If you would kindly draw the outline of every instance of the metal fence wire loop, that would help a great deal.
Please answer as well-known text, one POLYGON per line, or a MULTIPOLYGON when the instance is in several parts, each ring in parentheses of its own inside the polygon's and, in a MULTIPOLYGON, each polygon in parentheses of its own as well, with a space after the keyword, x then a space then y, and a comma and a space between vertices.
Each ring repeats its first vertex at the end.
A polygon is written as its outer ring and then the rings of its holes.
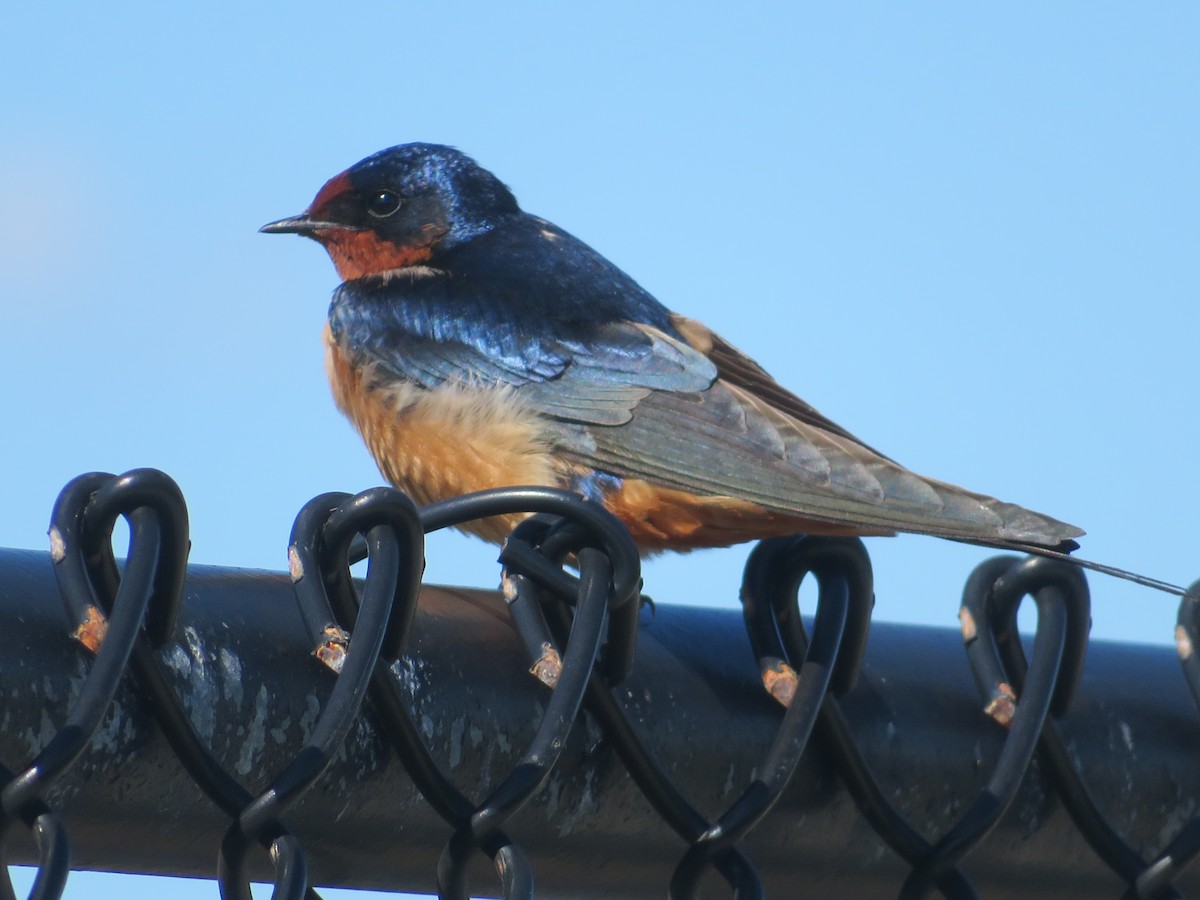
POLYGON ((423 562, 423 535, 417 510, 408 498, 394 490, 381 488, 350 496, 323 495, 304 507, 298 515, 289 546, 295 592, 302 608, 315 609, 323 605, 330 618, 342 615, 342 649, 335 662, 316 654, 338 676, 306 743, 263 792, 242 810, 224 837, 218 859, 218 881, 225 900, 251 900, 245 865, 248 849, 256 842, 268 846, 276 874, 274 900, 299 900, 307 891, 307 865, 301 845, 280 823, 287 810, 305 794, 329 766, 357 716, 384 644, 390 638, 402 644, 416 605, 423 562), (360 596, 349 577, 347 550, 353 534, 363 534, 368 552, 368 568, 360 596), (331 586, 342 596, 332 602, 327 591, 331 586))
MULTIPOLYGON (((1036 590, 1035 584, 1058 584, 1071 607, 1071 622, 1063 663, 1064 682, 1055 690, 1050 717, 1043 725, 1037 747, 1040 762, 1076 826, 1101 859, 1130 886, 1123 896, 1128 899, 1177 900, 1182 896, 1172 883, 1200 852, 1200 817, 1191 818, 1150 864, 1113 827, 1101 811, 1074 762, 1071 751, 1055 717, 1061 717, 1081 676, 1089 616, 1089 600, 1086 583, 1080 572, 1046 560, 1007 558, 990 559, 977 570, 974 584, 969 586, 976 602, 964 606, 964 634, 974 627, 980 616, 989 618, 988 641, 977 635, 979 647, 968 650, 979 687, 988 699, 988 709, 1002 721, 1006 711, 1011 712, 1014 697, 1027 693, 1022 687, 1026 669, 1025 655, 1015 628, 1016 607, 1022 593, 1036 590)), ((1185 648, 1189 633, 1194 633, 1197 611, 1194 585, 1180 603, 1177 647, 1185 648)), ((1186 654, 1180 653, 1186 676, 1195 698, 1194 669, 1189 671, 1186 654)))
MULTIPOLYGON (((640 583, 640 560, 631 540, 621 524, 603 509, 575 494, 550 488, 498 488, 424 506, 418 514, 425 533, 479 519, 523 513, 567 516, 583 524, 591 545, 578 553, 580 577, 569 575, 533 550, 523 556, 537 580, 565 590, 575 599, 577 623, 561 663, 544 716, 524 758, 483 803, 476 805, 446 776, 425 745, 396 666, 376 665, 370 688, 372 703, 383 729, 414 782, 434 810, 455 829, 438 865, 439 894, 449 898, 467 898, 466 865, 476 851, 493 859, 505 898, 533 897, 533 873, 524 853, 503 832, 502 823, 528 801, 544 782, 562 750, 598 652, 609 607, 635 609, 640 583)), ((337 525, 339 513, 333 513, 320 540, 300 523, 321 518, 324 512, 345 503, 345 494, 316 497, 299 516, 290 554, 293 578, 298 583, 321 560, 338 559, 350 563, 363 557, 363 541, 337 525)), ((317 645, 335 658, 351 636, 344 625, 353 591, 342 564, 324 576, 334 592, 328 609, 316 595, 300 598, 307 629, 317 645)), ((549 633, 537 612, 528 575, 514 575, 512 606, 532 614, 530 626, 547 639, 549 633)), ((385 658, 394 659, 388 647, 398 650, 404 641, 392 636, 384 643, 385 658)), ((377 513, 387 506, 378 500, 377 513)), ((535 646, 540 653, 548 640, 535 646)))
POLYGON ((1178 608, 1177 621, 1175 634, 1177 651, 1189 689, 1198 708, 1200 708, 1200 579, 1189 587, 1178 608))
POLYGON ((157 566, 151 580, 153 594, 144 629, 135 633, 131 655, 126 658, 138 685, 170 745, 197 785, 227 814, 234 817, 254 799, 223 767, 195 733, 186 709, 175 694, 157 650, 167 651, 180 612, 188 548, 188 514, 182 495, 174 481, 157 470, 143 469, 116 476, 96 472, 75 479, 64 488, 55 506, 50 533, 55 572, 68 614, 75 626, 74 637, 99 656, 92 668, 95 672, 110 645, 117 648, 122 642, 115 639, 122 616, 120 596, 141 568, 137 551, 147 509, 154 511, 155 535, 159 532, 157 566), (131 525, 130 553, 122 571, 118 566, 111 547, 111 532, 119 515, 126 515, 131 525))
POLYGON ((532 866, 524 851, 499 830, 481 839, 469 828, 457 830, 446 844, 439 858, 437 868, 437 883, 440 898, 467 898, 471 896, 467 874, 470 861, 476 853, 482 852, 491 858, 497 875, 501 899, 506 900, 532 900, 535 896, 535 883, 532 866))
MULTIPOLYGON (((96 656, 64 723, 23 772, 7 773, 0 795, 0 833, 5 835, 17 820, 33 831, 41 859, 33 893, 40 896, 58 896, 64 887, 69 864, 69 844, 61 823, 42 800, 49 788, 73 766, 86 749, 114 699, 135 644, 144 628, 160 644, 168 638, 178 613, 187 553, 187 518, 182 496, 174 482, 156 470, 134 470, 119 477, 97 472, 75 479, 62 490, 52 513, 50 538, 56 578, 73 628, 72 636, 96 656), (130 527, 129 552, 123 575, 118 572, 111 546, 112 529, 118 515, 125 515, 130 527)), ((13 892, 6 875, 4 883, 10 896, 13 892)))
POLYGON ((570 520, 586 527, 594 546, 604 551, 613 566, 612 587, 614 608, 629 603, 636 603, 641 587, 640 556, 629 534, 620 521, 598 504, 572 492, 559 489, 535 487, 499 488, 472 493, 422 507, 421 514, 426 533, 471 520, 515 513, 547 514, 570 520))
MULTIPOLYGON (((718 855, 729 850, 769 813, 781 796, 800 761, 824 701, 838 673, 845 688, 854 682, 862 658, 874 599, 869 556, 859 540, 799 536, 762 542, 748 560, 741 593, 752 645, 769 692, 787 707, 778 731, 754 779, 718 819, 695 839, 673 874, 668 896, 683 898, 698 897, 699 881, 718 855), (816 575, 819 591, 811 641, 805 635, 798 604, 798 589, 806 573, 816 575), (858 631, 846 640, 850 620, 858 631), (842 650, 848 652, 848 663, 842 664, 842 650)), ((730 869, 736 870, 742 863, 730 858, 730 869)))
MULTIPOLYGON (((481 518, 517 513, 554 517, 553 528, 548 522, 537 541, 539 547, 544 539, 556 542, 534 553, 527 539, 533 532, 525 531, 526 539, 513 544, 510 539, 502 549, 500 560, 507 568, 520 564, 526 574, 565 597, 576 595, 575 578, 561 568, 561 558, 586 543, 604 552, 613 568, 610 593, 608 633, 600 666, 612 684, 622 681, 631 669, 636 648, 641 580, 640 554, 626 528, 603 507, 574 492, 539 486, 527 486, 479 491, 422 507, 422 518, 427 532, 481 518)), ((535 621, 531 618, 522 634, 529 641, 535 621)))
POLYGON ((766 682, 782 665, 797 666, 808 652, 808 640, 798 606, 798 592, 802 581, 809 574, 814 575, 824 592, 826 585, 842 579, 849 591, 846 628, 830 687, 833 696, 842 696, 854 687, 865 655, 874 600, 873 574, 869 556, 863 543, 858 539, 799 536, 765 540, 756 545, 746 563, 740 596, 751 647, 766 682))
MULTIPOLYGON (((964 609, 987 603, 991 634, 1003 666, 1017 695, 1021 694, 1029 665, 1018 629, 1017 615, 1022 599, 1030 595, 1038 603, 1039 591, 1052 586, 1058 587, 1067 606, 1067 632, 1062 661, 1051 703, 1051 716, 1060 717, 1066 713, 1082 679, 1091 625, 1090 592, 1082 570, 1066 562, 1035 556, 1010 559, 1010 564, 1002 569, 987 592, 970 590, 970 598, 964 593, 964 609)), ((979 569, 989 573, 987 561, 979 569)))
POLYGON ((350 570, 351 562, 367 551, 366 535, 373 526, 387 526, 406 560, 403 578, 396 582, 396 603, 390 617, 380 654, 387 660, 399 657, 415 612, 424 562, 424 534, 418 510, 408 497, 395 489, 379 487, 354 495, 337 492, 322 494, 309 501, 297 515, 289 542, 289 570, 294 584, 299 608, 317 657, 336 672, 340 666, 350 637, 351 624, 358 612, 358 595, 350 570))
MULTIPOLYGON (((671 898, 697 897, 702 878, 710 869, 720 875, 737 898, 760 898, 766 896, 760 877, 738 842, 770 811, 796 768, 833 675, 849 613, 851 588, 849 578, 835 576, 823 583, 813 645, 797 680, 800 685, 762 764, 755 768, 757 776, 714 823, 684 797, 662 761, 652 754, 634 728, 610 684, 598 675, 592 677, 588 692, 588 704, 634 780, 656 811, 690 846, 673 873, 668 893, 671 898)), ((561 632, 567 619, 565 611, 556 606, 547 610, 553 628, 561 632)), ((760 560, 790 546, 786 541, 767 548, 760 560)), ((781 642, 775 641, 780 656, 787 655, 781 642)), ((869 598, 863 623, 869 618, 869 598)), ((871 595, 867 578, 867 598, 871 595)))
MULTIPOLYGON (((37 871, 28 895, 29 900, 58 900, 64 892, 70 871, 71 856, 68 837, 60 817, 41 800, 31 802, 19 817, 33 836, 38 855, 36 866, 37 871)), ((0 860, 3 876, 0 880, 0 900, 17 900, 2 843, 7 840, 7 831, 17 819, 10 819, 4 824, 5 831, 0 837, 0 860)), ((6 768, 0 766, 0 775, 7 781, 12 779, 12 773, 6 768)))
MULTIPOLYGON (((915 866, 928 855, 932 847, 894 806, 867 763, 835 698, 851 691, 858 678, 865 653, 874 599, 873 574, 869 556, 861 540, 803 537, 769 539, 758 543, 747 562, 741 593, 744 620, 766 689, 778 699, 789 694, 787 677, 796 662, 809 656, 811 647, 798 606, 798 589, 808 573, 816 575, 823 599, 827 593, 826 582, 845 580, 850 598, 842 646, 835 663, 828 691, 820 705, 814 735, 863 816, 897 854, 915 866)), ((937 876, 936 887, 943 896, 955 900, 975 900, 979 896, 959 870, 950 867, 937 876)))
POLYGON ((940 839, 906 879, 900 891, 901 900, 915 900, 928 894, 942 877, 986 837, 1010 805, 1031 762, 1052 704, 1068 702, 1083 663, 1071 654, 1081 655, 1090 625, 1090 604, 1085 580, 1068 563, 1040 558, 1001 557, 986 561, 971 574, 963 591, 964 639, 971 667, 990 715, 1009 729, 986 785, 961 818, 940 839), (1024 595, 1033 596, 1039 610, 1032 657, 1026 668, 1018 665, 1026 660, 1010 648, 1006 660, 999 644, 1020 644, 1015 628, 1016 606, 1024 595), (1065 673, 1066 687, 1060 689, 1060 673, 1065 673), (1009 697, 1011 703, 998 703, 997 696, 1009 697), (1010 684, 1019 684, 1019 696, 1010 684), (1011 671, 1005 663, 1014 663, 1011 671))
MULTIPOLYGON (((1125 896, 1129 900, 1165 900, 1181 896, 1171 883, 1200 855, 1200 816, 1193 816, 1153 861, 1137 874, 1125 896)), ((1176 648, 1187 684, 1196 705, 1200 708, 1200 660, 1196 658, 1197 639, 1200 634, 1200 580, 1189 586, 1179 606, 1175 633, 1176 648)))
POLYGON ((249 850, 255 842, 266 843, 274 873, 271 900, 302 900, 308 892, 307 862, 298 839, 285 832, 266 829, 252 836, 246 835, 235 826, 227 831, 221 843, 218 855, 217 878, 222 898, 236 898, 240 900, 252 900, 250 884, 245 878, 244 870, 249 850))
MULTIPOLYGON (((563 567, 588 546, 604 553, 612 561, 613 555, 624 556, 619 565, 626 571, 640 571, 640 560, 632 542, 607 542, 584 522, 569 517, 579 501, 572 497, 571 505, 565 507, 566 516, 537 515, 521 523, 504 543, 499 559, 505 567, 505 577, 514 594, 509 606, 514 621, 534 659, 538 660, 548 647, 558 653, 545 619, 538 610, 539 606, 560 603, 573 606, 579 593, 579 580, 563 567), (542 589, 538 591, 518 590, 517 586, 526 584, 520 579, 527 579, 542 589)), ((630 674, 635 656, 641 608, 640 578, 622 585, 615 581, 610 587, 607 602, 607 626, 596 669, 610 685, 620 684, 630 674)))
POLYGON ((496 515, 526 512, 540 514, 520 524, 501 552, 506 595, 513 618, 529 649, 533 672, 551 691, 536 731, 520 761, 481 804, 475 805, 458 790, 434 763, 402 703, 378 703, 393 720, 388 730, 419 788, 455 831, 443 850, 438 868, 439 893, 446 898, 466 898, 469 894, 466 872, 471 856, 481 851, 493 860, 504 898, 532 898, 534 879, 526 854, 503 832, 503 824, 541 788, 561 755, 598 657, 610 610, 637 618, 636 596, 640 587, 640 559, 624 527, 600 507, 568 492, 539 488, 515 488, 480 492, 422 508, 421 515, 426 531, 496 515), (574 610, 567 637, 557 642, 538 608, 544 592, 555 593, 574 610), (564 517, 577 527, 567 545, 548 553, 541 543, 558 533, 558 522, 564 517), (560 566, 569 551, 580 569, 578 577, 566 573, 560 566))
MULTIPOLYGON (((157 544, 152 577, 152 603, 144 624, 154 646, 160 647, 170 639, 179 615, 189 547, 187 506, 177 483, 163 472, 153 469, 135 469, 118 476, 99 472, 82 475, 69 482, 60 493, 53 510, 50 531, 51 553, 64 604, 80 641, 94 653, 102 642, 107 625, 104 618, 112 613, 122 578, 112 547, 112 534, 117 518, 124 515, 133 527, 132 515, 152 515, 157 544)), ((131 533, 130 548, 132 557, 133 541, 131 533)))

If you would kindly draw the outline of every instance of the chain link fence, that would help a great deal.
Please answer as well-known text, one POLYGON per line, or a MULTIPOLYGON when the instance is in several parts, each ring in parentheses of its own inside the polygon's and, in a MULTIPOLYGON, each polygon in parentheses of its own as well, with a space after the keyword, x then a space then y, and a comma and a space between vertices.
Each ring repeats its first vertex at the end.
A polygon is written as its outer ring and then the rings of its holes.
POLYGON ((980 565, 965 582, 961 633, 871 624, 871 562, 860 541, 801 537, 762 542, 749 557, 742 587, 743 614, 654 606, 642 600, 638 551, 621 525, 596 505, 564 492, 526 487, 486 492, 420 508, 393 489, 317 496, 299 512, 290 541, 288 575, 188 566, 188 515, 180 489, 160 471, 83 475, 66 486, 52 512, 49 554, 0 550, 0 603, 8 639, 1 660, 4 859, 39 866, 33 896, 58 897, 72 867, 217 877, 224 898, 248 898, 250 878, 272 879, 277 897, 314 897, 313 884, 438 892, 441 896, 566 897, 1045 896, 1180 897, 1200 879, 1184 870, 1199 849, 1195 640, 1196 589, 1179 606, 1179 663, 1164 649, 1089 643, 1089 587, 1079 570, 1060 561, 999 556, 980 565), (420 587, 426 532, 515 511, 532 513, 500 550, 502 594, 420 587), (1025 596, 1037 603, 1037 633, 1027 642, 1017 636, 1017 609, 1025 596), (127 559, 116 561, 111 531, 121 516, 130 526, 127 559), (798 587, 809 577, 817 583, 816 610, 802 618, 798 587), (365 578, 353 579, 350 566, 366 558, 365 578))

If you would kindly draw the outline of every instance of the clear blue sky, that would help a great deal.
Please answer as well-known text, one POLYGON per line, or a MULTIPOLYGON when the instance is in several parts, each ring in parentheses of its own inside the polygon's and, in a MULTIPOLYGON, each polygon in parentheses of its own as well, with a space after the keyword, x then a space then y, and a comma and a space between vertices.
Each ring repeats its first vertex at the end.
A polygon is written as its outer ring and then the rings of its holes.
MULTIPOLYGON (((1022 503, 1088 528, 1083 554, 1180 583, 1197 578, 1196 352, 1200 293, 1200 14, 1194 4, 1057 4, 1019 9, 941 4, 746 5, 353 3, 18 5, 6 12, 0 112, 0 284, 5 326, 0 546, 43 548, 50 505, 63 482, 86 470, 159 466, 178 480, 190 503, 195 562, 283 569, 290 521, 305 499, 326 489, 359 490, 381 480, 357 436, 335 410, 324 382, 319 337, 336 274, 315 243, 256 234, 263 222, 302 210, 325 179, 378 148, 414 140, 454 143, 501 176, 525 206, 596 246, 673 309, 706 321, 833 419, 917 471, 1022 503)), ((926 538, 874 539, 879 618, 953 626, 963 579, 988 552, 926 538)), ((660 601, 733 605, 745 549, 658 560, 646 568, 647 591, 660 601)), ((1163 595, 1093 576, 1096 636, 1169 643, 1175 604, 1163 595)), ((496 580, 492 547, 453 535, 429 543, 429 579, 491 586, 496 580)), ((162 883, 122 880, 106 889, 153 897, 162 883)), ((84 896, 90 881, 76 876, 70 896, 84 896)))

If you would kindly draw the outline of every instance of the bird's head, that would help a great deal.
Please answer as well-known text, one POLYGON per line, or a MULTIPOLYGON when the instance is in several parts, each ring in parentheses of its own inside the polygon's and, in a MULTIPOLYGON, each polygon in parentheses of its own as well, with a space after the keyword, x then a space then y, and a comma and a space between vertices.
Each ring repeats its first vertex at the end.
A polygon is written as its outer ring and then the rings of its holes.
POLYGON ((519 211, 515 198, 495 176, 452 147, 414 142, 378 152, 326 182, 303 214, 269 223, 259 230, 268 233, 297 233, 317 240, 327 249, 340 276, 346 281, 399 268, 436 262, 436 254, 488 231, 519 211))

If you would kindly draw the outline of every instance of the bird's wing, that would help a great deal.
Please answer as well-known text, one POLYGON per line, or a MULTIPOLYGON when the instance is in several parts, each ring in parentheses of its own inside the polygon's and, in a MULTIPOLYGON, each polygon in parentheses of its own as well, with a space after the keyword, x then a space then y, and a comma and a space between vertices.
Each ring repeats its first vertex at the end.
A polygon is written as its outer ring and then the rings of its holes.
MULTIPOLYGON (((778 384, 756 363, 701 325, 675 316, 673 323, 695 355, 682 354, 688 370, 704 382, 712 366, 718 377, 702 389, 655 387, 637 402, 628 421, 617 427, 600 427, 568 402, 557 414, 569 422, 584 422, 583 436, 569 447, 584 463, 624 477, 639 478, 687 492, 749 500, 777 513, 860 527, 869 532, 910 531, 960 539, 1058 548, 1068 544, 1082 530, 1019 506, 919 476, 877 452, 778 384)), ((589 374, 586 386, 636 378, 647 360, 637 356, 619 373, 606 368, 589 374)), ((667 347, 673 361, 679 359, 680 344, 648 326, 627 324, 655 337, 653 360, 667 347)), ((556 381, 529 387, 531 394, 555 392, 556 381)))
POLYGON ((1022 542, 1053 547, 1080 533, 1078 529, 1000 501, 919 477, 872 450, 777 384, 760 366, 699 325, 678 318, 676 326, 684 341, 646 324, 623 321, 539 329, 503 318, 499 304, 458 291, 444 298, 436 279, 414 280, 400 302, 394 282, 380 293, 351 282, 340 289, 330 310, 333 337, 353 355, 396 376, 432 388, 448 382, 510 387, 514 396, 543 417, 561 451, 579 465, 696 494, 739 498, 784 515, 862 527, 870 532, 910 531, 966 540, 1022 542))
MULTIPOLYGON (((763 367, 702 324, 678 314, 672 314, 671 322, 690 345, 712 360, 722 381, 737 388, 800 423, 848 440, 880 461, 892 464, 892 468, 900 468, 897 463, 827 418, 777 382, 763 367)), ((1082 529, 1010 503, 923 476, 913 476, 943 497, 967 498, 967 513, 977 519, 976 504, 994 512, 1003 524, 1004 532, 1021 534, 1020 538, 1001 538, 1020 544, 1027 542, 1039 546, 1075 548, 1073 539, 1085 533, 1082 529)), ((984 516, 984 521, 991 521, 990 516, 984 516)))
POLYGON ((914 474, 861 441, 777 383, 762 367, 701 324, 676 315, 671 322, 691 347, 715 365, 719 378, 709 389, 691 397, 654 392, 640 403, 630 423, 618 432, 596 433, 595 463, 629 477, 647 478, 678 489, 745 498, 775 511, 880 530, 909 531, 966 540, 1070 549, 1082 529, 994 498, 914 474))

